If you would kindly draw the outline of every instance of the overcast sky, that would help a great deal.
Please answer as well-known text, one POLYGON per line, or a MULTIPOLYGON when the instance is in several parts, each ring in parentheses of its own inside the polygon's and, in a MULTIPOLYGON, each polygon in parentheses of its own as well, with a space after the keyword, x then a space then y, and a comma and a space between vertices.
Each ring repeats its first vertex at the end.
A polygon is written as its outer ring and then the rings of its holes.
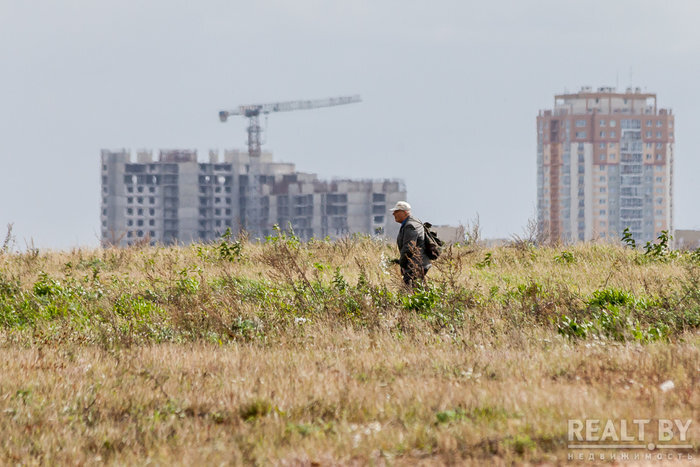
POLYGON ((538 110, 552 107, 554 94, 590 86, 638 87, 658 95, 659 108, 671 108, 676 117, 676 135, 674 205, 676 228, 700 228, 700 27, 700 1, 555 0, 427 1, 403 0, 281 0, 271 1, 205 0, 0 0, 0 242, 7 223, 13 223, 18 247, 67 248, 99 244, 100 149, 182 148, 197 149, 203 158, 210 149, 245 148, 245 118, 232 117, 225 125, 218 120, 218 111, 244 104, 361 94, 361 104, 270 115, 265 149, 273 152, 276 160, 296 163, 298 170, 318 173, 320 177, 404 178, 415 214, 436 224, 468 223, 478 215, 485 237, 518 235, 536 210, 536 118, 538 110))

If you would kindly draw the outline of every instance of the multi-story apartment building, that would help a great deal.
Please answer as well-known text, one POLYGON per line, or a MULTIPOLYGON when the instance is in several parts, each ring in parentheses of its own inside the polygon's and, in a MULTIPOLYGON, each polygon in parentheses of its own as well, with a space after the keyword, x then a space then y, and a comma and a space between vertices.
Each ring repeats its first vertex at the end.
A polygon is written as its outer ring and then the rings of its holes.
POLYGON ((544 234, 551 240, 566 242, 601 240, 618 241, 626 227, 638 243, 655 239, 661 231, 673 229, 673 189, 674 117, 670 109, 658 109, 656 95, 641 92, 640 88, 627 88, 625 92, 617 92, 614 88, 602 87, 595 90, 584 86, 578 93, 556 95, 553 109, 540 111, 537 120, 537 151, 538 223, 544 234))
POLYGON ((274 162, 270 153, 264 153, 252 164, 247 153, 226 150, 222 157, 216 152, 210 152, 208 162, 198 162, 196 151, 180 150, 163 150, 156 159, 149 151, 138 152, 134 161, 130 152, 125 150, 114 151, 102 150, 102 193, 101 230, 103 244, 127 245, 139 242, 162 243, 205 241, 214 240, 229 228, 234 232, 244 229, 257 238, 273 234, 275 224, 285 231, 291 227, 300 238, 336 238, 353 233, 397 235, 398 227, 388 210, 398 201, 407 198, 404 183, 397 180, 344 180, 322 181, 314 174, 296 172, 294 164, 274 162))

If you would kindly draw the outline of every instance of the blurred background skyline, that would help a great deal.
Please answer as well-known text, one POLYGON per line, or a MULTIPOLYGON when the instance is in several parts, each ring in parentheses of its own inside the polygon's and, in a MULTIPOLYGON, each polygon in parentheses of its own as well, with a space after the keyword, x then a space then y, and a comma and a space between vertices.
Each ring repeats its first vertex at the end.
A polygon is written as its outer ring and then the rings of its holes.
POLYGON ((210 0, 196 2, 153 0, 148 2, 67 0, 27 2, 0 0, 0 187, 0 229, 13 222, 18 247, 64 248, 99 245, 100 149, 197 149, 203 159, 210 149, 245 148, 247 119, 238 117, 221 124, 217 111, 247 104, 361 94, 362 104, 270 115, 264 147, 279 161, 294 162, 300 171, 319 173, 320 178, 402 178, 407 184, 409 200, 418 216, 435 224, 464 224, 479 216, 484 238, 505 237, 520 233, 536 210, 536 117, 540 109, 552 108, 555 94, 590 86, 638 87, 657 94, 659 108, 671 108, 676 117, 674 213, 676 228, 699 229, 700 217, 695 202, 699 198, 700 102, 700 34, 696 25, 700 3, 691 0, 586 2, 496 0, 492 2, 439 1, 327 2, 315 0, 249 2, 210 0))

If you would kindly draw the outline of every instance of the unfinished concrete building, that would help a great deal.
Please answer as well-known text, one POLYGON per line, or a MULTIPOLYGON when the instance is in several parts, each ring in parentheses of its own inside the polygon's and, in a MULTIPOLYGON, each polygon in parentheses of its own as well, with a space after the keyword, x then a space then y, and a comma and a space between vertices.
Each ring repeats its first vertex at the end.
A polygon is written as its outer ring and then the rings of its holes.
POLYGON ((234 233, 244 229, 257 239, 274 234, 273 226, 277 225, 283 230, 293 229, 300 238, 337 238, 354 233, 395 236, 399 228, 388 210, 398 201, 406 198, 406 187, 400 180, 319 180, 315 174, 296 172, 294 164, 274 162, 270 153, 262 153, 255 166, 256 178, 252 180, 250 159, 247 153, 234 150, 225 151, 223 155, 210 151, 208 162, 198 162, 196 150, 161 150, 156 159, 150 151, 139 151, 134 158, 128 150, 113 151, 102 150, 102 195, 101 230, 103 243, 124 246, 136 243, 163 243, 209 241, 219 238, 229 227, 234 233))
POLYGON ((619 241, 626 227, 638 243, 653 240, 664 230, 673 230, 673 189, 674 117, 670 109, 657 109, 656 94, 643 93, 640 88, 629 88, 624 92, 617 92, 614 88, 602 87, 595 91, 586 86, 577 93, 556 95, 554 109, 540 111, 537 121, 537 137, 538 223, 544 234, 552 240, 566 242, 598 240, 619 241))

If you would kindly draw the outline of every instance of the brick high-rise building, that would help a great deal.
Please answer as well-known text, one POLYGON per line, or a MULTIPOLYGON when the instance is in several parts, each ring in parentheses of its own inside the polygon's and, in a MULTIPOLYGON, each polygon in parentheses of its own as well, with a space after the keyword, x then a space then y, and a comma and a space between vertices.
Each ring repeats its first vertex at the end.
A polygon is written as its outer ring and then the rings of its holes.
POLYGON ((629 229, 636 242, 654 240, 662 230, 673 230, 673 187, 674 117, 670 109, 658 109, 656 94, 644 93, 638 88, 627 88, 625 92, 617 92, 614 88, 602 87, 596 91, 584 86, 578 93, 556 95, 553 110, 540 110, 537 120, 537 143, 538 223, 543 233, 551 240, 566 242, 599 240, 619 241, 625 228, 629 229))

